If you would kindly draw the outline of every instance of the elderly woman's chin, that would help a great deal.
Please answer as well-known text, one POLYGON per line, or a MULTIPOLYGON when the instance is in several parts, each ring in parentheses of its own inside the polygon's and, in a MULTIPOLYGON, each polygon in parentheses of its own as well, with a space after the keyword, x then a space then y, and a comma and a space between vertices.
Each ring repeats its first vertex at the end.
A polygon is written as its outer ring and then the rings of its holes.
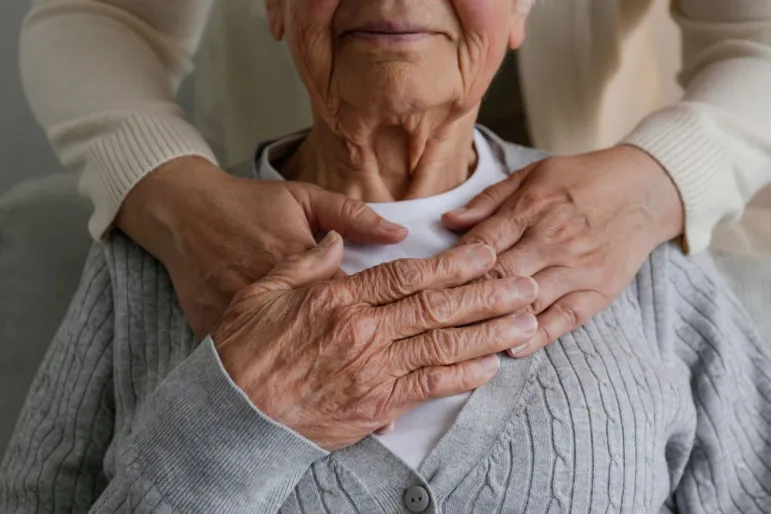
POLYGON ((351 55, 337 61, 331 87, 336 91, 343 104, 350 106, 358 115, 383 122, 401 123, 415 116, 434 114, 445 118, 449 112, 455 110, 468 111, 480 102, 482 94, 470 99, 464 87, 464 81, 459 71, 457 58, 431 57, 430 52, 423 55, 416 52, 407 56, 402 54, 396 57, 390 54, 388 59, 378 59, 371 55, 362 55, 358 60, 351 55))
POLYGON ((408 66, 390 65, 376 70, 357 79, 351 76, 339 82, 339 93, 341 100, 361 117, 387 123, 401 123, 413 116, 427 114, 439 110, 443 111, 454 105, 458 98, 450 81, 443 81, 437 77, 413 72, 408 66))

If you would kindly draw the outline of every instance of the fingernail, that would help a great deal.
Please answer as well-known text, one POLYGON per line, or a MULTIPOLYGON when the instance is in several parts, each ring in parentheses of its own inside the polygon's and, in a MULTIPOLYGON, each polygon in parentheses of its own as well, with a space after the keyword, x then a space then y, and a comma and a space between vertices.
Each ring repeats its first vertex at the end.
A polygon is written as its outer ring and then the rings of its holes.
POLYGON ((477 244, 469 247, 469 254, 478 268, 485 269, 495 261, 496 257, 495 250, 490 246, 483 244, 477 244))
POLYGON ((521 356, 526 353, 529 347, 527 343, 508 350, 508 354, 512 357, 516 358, 521 356))
POLYGON ((513 286, 517 293, 525 300, 535 300, 537 296, 538 289, 537 284, 532 278, 523 277, 515 279, 513 286))
POLYGON ((535 332, 538 326, 537 318, 533 315, 528 313, 517 315, 517 317, 514 320, 514 325, 520 333, 529 334, 535 332))
POLYGON ((384 229, 388 231, 397 232, 401 232, 407 229, 400 225, 391 222, 381 217, 380 222, 380 226, 384 229))
POLYGON ((328 248, 332 247, 335 243, 337 239, 337 235, 336 231, 330 231, 322 240, 318 245, 322 248, 328 248))
POLYGON ((498 370, 500 366, 500 359, 496 354, 490 355, 485 357, 481 359, 481 364, 484 370, 487 371, 493 372, 498 370))
POLYGON ((458 209, 451 211, 449 211, 448 214, 451 214, 458 215, 462 216, 468 213, 469 209, 466 207, 458 209))

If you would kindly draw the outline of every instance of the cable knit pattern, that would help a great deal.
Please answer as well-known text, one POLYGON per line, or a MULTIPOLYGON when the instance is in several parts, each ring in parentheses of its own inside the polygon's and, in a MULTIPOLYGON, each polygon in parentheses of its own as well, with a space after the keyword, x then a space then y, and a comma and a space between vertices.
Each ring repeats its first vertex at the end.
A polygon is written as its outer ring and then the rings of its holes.
POLYGON ((403 495, 410 486, 422 485, 431 499, 427 513, 651 513, 656 512, 771 513, 771 360, 748 318, 707 257, 687 258, 672 245, 657 249, 618 300, 584 326, 526 360, 503 358, 501 370, 491 382, 474 392, 453 426, 416 471, 408 467, 372 437, 332 455, 258 411, 224 372, 210 338, 197 345, 178 304, 167 273, 156 260, 118 232, 105 245, 95 245, 86 264, 81 286, 34 382, 0 471, 0 513, 161 512, 286 514, 407 513, 403 495))
MULTIPOLYGON (((96 247, 88 260, 81 287, 34 384, 2 467, 1 512, 182 512, 381 513, 406 512, 400 499, 404 489, 418 482, 432 490, 432 477, 411 471, 372 439, 331 455, 260 415, 225 377, 209 340, 197 346, 174 296, 168 276, 159 263, 119 234, 105 247, 96 247), (359 457, 381 462, 367 475, 370 464, 359 457)), ((662 247, 653 255, 628 291, 613 306, 579 329, 530 359, 526 381, 507 396, 471 396, 481 412, 501 408, 489 398, 512 403, 512 411, 495 437, 467 443, 489 445, 456 482, 433 489, 434 513, 578 512, 657 512, 669 501, 680 512, 768 512, 771 507, 771 364, 749 321, 706 259, 687 259, 671 247, 662 247)), ((440 443, 436 457, 450 470, 466 465, 463 446, 454 454, 440 443)), ((448 437, 489 421, 463 412, 448 437)), ((497 381, 510 384, 513 360, 505 359, 497 381)))

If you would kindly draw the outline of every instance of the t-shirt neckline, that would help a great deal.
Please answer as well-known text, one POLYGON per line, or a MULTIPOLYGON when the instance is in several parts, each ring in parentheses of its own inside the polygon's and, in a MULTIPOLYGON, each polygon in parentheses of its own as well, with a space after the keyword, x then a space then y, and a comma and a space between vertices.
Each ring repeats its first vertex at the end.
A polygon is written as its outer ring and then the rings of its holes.
MULTIPOLYGON (((423 198, 391 202, 366 203, 369 207, 379 215, 395 223, 406 223, 417 216, 433 219, 439 218, 446 211, 463 207, 467 201, 483 189, 480 183, 491 183, 490 175, 498 172, 500 167, 495 159, 491 146, 482 132, 474 128, 474 144, 477 155, 476 167, 470 177, 460 185, 446 192, 423 198)), ((264 146, 255 160, 255 177, 265 180, 286 180, 270 162, 294 146, 306 136, 307 131, 275 141, 264 146)))

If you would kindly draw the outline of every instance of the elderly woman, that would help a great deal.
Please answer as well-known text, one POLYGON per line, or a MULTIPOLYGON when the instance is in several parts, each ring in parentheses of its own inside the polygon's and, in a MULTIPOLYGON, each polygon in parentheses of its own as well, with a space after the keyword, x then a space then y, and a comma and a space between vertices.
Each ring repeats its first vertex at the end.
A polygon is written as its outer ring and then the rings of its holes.
POLYGON ((495 267, 495 251, 481 244, 449 249, 458 237, 441 226, 441 215, 507 178, 506 172, 536 161, 540 153, 503 142, 475 123, 479 104, 506 51, 523 40, 523 16, 510 0, 426 0, 419 2, 267 0, 273 35, 287 38, 313 104, 315 120, 310 131, 261 146, 250 174, 263 179, 307 183, 369 203, 380 215, 409 227, 409 238, 393 246, 344 244, 332 231, 314 249, 283 264, 236 296, 213 335, 197 345, 162 265, 134 243, 117 233, 92 252, 78 293, 32 389, 4 462, 0 500, 3 512, 229 512, 280 513, 643 512, 767 512, 771 506, 771 467, 766 456, 771 438, 771 362, 742 311, 706 260, 688 259, 668 245, 655 251, 617 302, 555 344, 523 360, 495 356, 528 340, 536 328, 534 316, 521 312, 538 294, 531 279, 477 280, 495 267), (391 432, 374 433, 395 420, 391 432))

